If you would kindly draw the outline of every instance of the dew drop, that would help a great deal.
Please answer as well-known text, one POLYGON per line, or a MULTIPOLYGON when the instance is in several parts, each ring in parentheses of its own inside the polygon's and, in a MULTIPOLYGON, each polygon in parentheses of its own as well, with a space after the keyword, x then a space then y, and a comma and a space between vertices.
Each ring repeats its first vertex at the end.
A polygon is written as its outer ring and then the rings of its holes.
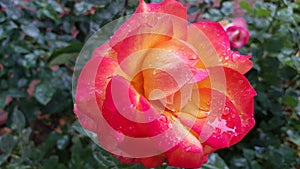
POLYGON ((231 110, 227 107, 225 107, 224 110, 223 114, 226 115, 228 115, 230 111, 228 110, 231 110))
POLYGON ((191 55, 189 58, 189 60, 196 60, 198 58, 197 55, 191 55))
POLYGON ((152 75, 154 75, 158 74, 158 70, 155 69, 152 73, 152 75))
POLYGON ((189 147, 187 147, 186 146, 185 151, 190 151, 191 149, 190 145, 189 147))

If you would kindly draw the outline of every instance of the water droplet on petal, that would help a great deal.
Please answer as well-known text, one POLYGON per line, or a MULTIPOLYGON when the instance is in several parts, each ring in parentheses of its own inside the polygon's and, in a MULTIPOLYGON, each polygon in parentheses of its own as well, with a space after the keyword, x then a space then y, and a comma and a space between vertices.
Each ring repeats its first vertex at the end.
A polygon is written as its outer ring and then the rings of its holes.
POLYGON ((223 113, 224 115, 228 115, 230 113, 230 109, 227 107, 225 107, 223 113))

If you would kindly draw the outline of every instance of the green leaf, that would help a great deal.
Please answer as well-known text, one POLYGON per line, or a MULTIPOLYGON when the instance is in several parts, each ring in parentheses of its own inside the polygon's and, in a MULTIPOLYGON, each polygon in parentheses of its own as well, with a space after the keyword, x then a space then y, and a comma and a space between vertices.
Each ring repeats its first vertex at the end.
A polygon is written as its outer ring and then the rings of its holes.
MULTIPOLYGON (((1 12, 0 15, 0 23, 4 22, 6 19, 5 15, 3 15, 5 14, 1 12)), ((0 35, 1 35, 1 34, 0 33, 0 35)))
POLYGON ((6 162, 10 155, 11 154, 6 152, 1 154, 0 155, 0 165, 1 165, 5 162, 6 162))
POLYGON ((255 157, 255 151, 250 149, 243 149, 243 154, 245 158, 246 156, 246 158, 250 163, 255 157))
POLYGON ((194 5, 193 5, 189 7, 187 11, 188 14, 193 14, 194 13, 199 9, 198 6, 194 5))
POLYGON ((208 163, 204 164, 201 168, 202 169, 229 169, 229 168, 221 157, 216 153, 213 153, 209 155, 209 158, 208 163))
POLYGON ((34 92, 35 96, 35 97, 39 103, 44 104, 42 105, 46 105, 52 98, 55 92, 55 90, 48 84, 41 83, 37 85, 34 92))
POLYGON ((299 147, 300 145, 300 137, 299 133, 295 132, 291 130, 289 130, 286 132, 289 138, 289 140, 299 147))
POLYGON ((0 96, 0 111, 2 108, 3 110, 6 104, 6 95, 5 95, 1 93, 0 96))
POLYGON ((74 42, 70 43, 68 46, 61 48, 60 48, 54 51, 53 52, 50 58, 50 61, 52 57, 53 58, 61 54, 66 53, 73 53, 78 52, 78 53, 80 52, 82 47, 83 47, 82 43, 78 42, 74 42))
POLYGON ((16 145, 17 143, 17 138, 14 136, 7 134, 6 135, 0 136, 0 153, 1 151, 0 158, 0 166, 7 161, 7 160, 10 156, 12 151, 16 145))
POLYGON ((21 28, 26 34, 34 38, 37 38, 39 36, 40 32, 38 28, 34 25, 32 24, 28 24, 30 25, 22 25, 21 28))
POLYGON ((15 109, 12 115, 12 121, 11 128, 14 130, 18 130, 16 131, 21 132, 21 130, 25 127, 26 121, 23 113, 16 108, 15 109))
POLYGON ((256 169, 262 169, 262 168, 257 161, 252 161, 250 162, 251 168, 256 169))
POLYGON ((240 4, 241 8, 248 12, 248 13, 252 13, 252 9, 248 2, 244 1, 241 1, 240 4))
POLYGON ((22 98, 26 96, 26 93, 20 90, 21 89, 14 88, 10 88, 7 93, 7 95, 12 97, 15 98, 22 98))
POLYGON ((284 97, 283 95, 282 101, 285 105, 293 107, 296 107, 298 105, 298 101, 296 97, 289 95, 285 95, 284 97))
POLYGON ((46 8, 42 10, 43 14, 52 19, 56 21, 59 19, 59 16, 57 12, 52 8, 46 8))
POLYGON ((267 49, 267 51, 274 53, 276 52, 280 52, 280 51, 282 48, 284 44, 282 43, 284 42, 283 38, 275 36, 271 37, 270 39, 266 40, 265 44, 267 49))
POLYGON ((55 155, 51 155, 53 156, 50 156, 50 158, 44 159, 42 165, 42 169, 54 169, 52 168, 59 169, 66 169, 68 168, 64 165, 59 163, 59 157, 55 155))
POLYGON ((84 13, 85 11, 90 10, 93 6, 93 4, 82 1, 83 2, 76 3, 75 6, 75 13, 80 14, 84 13))
POLYGON ((57 56, 49 62, 49 66, 59 65, 68 63, 71 60, 75 60, 77 58, 78 54, 79 53, 64 53, 66 54, 61 54, 57 56))
POLYGON ((228 1, 227 1, 223 3, 222 4, 221 12, 226 16, 228 16, 232 14, 234 9, 233 3, 228 1))
POLYGON ((213 21, 218 21, 222 19, 223 17, 222 13, 220 12, 221 11, 214 8, 210 8, 209 10, 208 8, 208 13, 206 13, 202 16, 205 18, 209 19, 213 21))
POLYGON ((256 12, 257 16, 262 17, 267 17, 271 15, 271 11, 267 9, 257 9, 256 12))
POLYGON ((236 167, 245 168, 243 167, 247 166, 247 160, 244 158, 233 158, 233 162, 236 167))
POLYGON ((76 42, 72 42, 74 43, 71 43, 67 46, 59 49, 53 52, 51 56, 50 57, 48 62, 50 66, 63 64, 66 63, 71 60, 76 58, 79 54, 82 48, 82 43, 76 42))
POLYGON ((17 138, 14 136, 7 134, 0 137, 0 149, 2 152, 9 153, 12 151, 15 146, 17 142, 17 138))
POLYGON ((59 139, 57 140, 57 144, 56 145, 59 150, 62 150, 66 148, 69 143, 69 139, 68 135, 64 135, 59 139))
POLYGON ((60 13, 64 12, 64 11, 60 4, 55 1, 51 1, 49 2, 52 7, 55 11, 60 13))
POLYGON ((277 14, 277 18, 281 20, 283 23, 286 22, 292 22, 293 20, 293 13, 294 13, 292 8, 290 7, 286 7, 288 8, 285 8, 278 10, 277 14))

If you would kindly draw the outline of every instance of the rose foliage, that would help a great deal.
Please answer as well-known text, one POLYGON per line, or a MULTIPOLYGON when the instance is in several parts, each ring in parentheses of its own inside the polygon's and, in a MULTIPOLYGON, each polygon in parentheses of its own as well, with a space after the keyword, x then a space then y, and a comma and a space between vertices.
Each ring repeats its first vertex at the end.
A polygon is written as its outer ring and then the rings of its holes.
POLYGON ((253 127, 255 123, 253 116, 254 110, 254 97, 256 93, 244 75, 252 66, 250 58, 230 49, 229 37, 220 24, 216 22, 199 22, 188 25, 186 8, 174 0, 168 0, 155 4, 148 4, 141 0, 135 12, 114 34, 111 39, 94 50, 91 58, 82 69, 77 84, 74 110, 82 126, 86 129, 98 135, 98 143, 125 163, 141 163, 147 167, 155 167, 161 165, 165 160, 170 166, 189 168, 196 168, 207 162, 209 154, 219 149, 231 146, 239 142, 253 127))

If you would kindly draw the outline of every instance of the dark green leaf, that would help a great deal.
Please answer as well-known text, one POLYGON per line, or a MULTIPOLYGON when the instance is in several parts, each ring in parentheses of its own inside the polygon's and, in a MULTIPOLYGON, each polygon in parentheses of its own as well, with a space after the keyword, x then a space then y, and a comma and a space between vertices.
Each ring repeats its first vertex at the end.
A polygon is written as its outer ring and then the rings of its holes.
POLYGON ((57 147, 60 151, 61 150, 65 149, 69 142, 69 138, 68 135, 64 135, 59 139, 57 141, 57 147))
POLYGON ((0 94, 0 111, 2 108, 3 110, 6 104, 6 96, 4 94, 0 94))
POLYGON ((285 105, 293 107, 296 107, 298 105, 298 101, 297 97, 296 97, 289 95, 285 95, 284 97, 283 95, 282 101, 285 105))
POLYGON ((1 136, 0 139, 0 148, 2 152, 9 153, 11 152, 17 143, 17 138, 14 136, 6 134, 6 135, 1 136))
POLYGON ((193 5, 189 7, 187 11, 188 14, 190 14, 194 13, 199 9, 198 6, 194 5, 193 5))
POLYGON ((209 155, 209 159, 208 163, 203 165, 201 168, 202 169, 229 169, 228 167, 222 158, 216 153, 213 153, 209 155))
POLYGON ((52 98, 55 92, 55 91, 49 84, 41 83, 37 85, 34 91, 34 95, 38 102, 39 102, 44 105, 46 105, 52 98))
POLYGON ((0 155, 0 166, 5 162, 6 162, 10 155, 11 154, 6 152, 1 154, 0 155))
POLYGON ((248 149, 243 149, 243 154, 249 162, 253 160, 254 160, 255 156, 255 151, 248 149))
POLYGON ((34 25, 32 24, 28 24, 30 25, 22 25, 21 27, 24 32, 28 35, 34 38, 37 38, 39 36, 40 32, 38 28, 34 25))
POLYGON ((11 128, 14 130, 18 130, 16 131, 21 132, 21 130, 25 127, 26 121, 23 113, 17 109, 15 109, 12 115, 12 121, 11 128))
POLYGON ((222 3, 222 5, 221 12, 226 16, 228 16, 232 14, 234 9, 233 2, 225 1, 227 2, 222 3))
MULTIPOLYGON (((70 54, 74 55, 76 52, 76 56, 78 56, 79 52, 80 52, 82 47, 82 43, 76 42, 72 42, 74 43, 71 43, 67 46, 54 51, 49 59, 49 62, 55 62, 52 60, 55 60, 58 56, 62 57, 63 55, 70 54)), ((61 62, 60 60, 64 60, 64 58, 61 58, 56 61, 61 62)))
POLYGON ((12 97, 15 98, 22 98, 26 96, 26 93, 22 91, 19 89, 14 88, 10 88, 7 93, 7 95, 12 97))
POLYGON ((51 66, 65 64, 69 62, 70 60, 74 60, 78 57, 78 53, 63 53, 65 54, 61 54, 57 56, 49 62, 50 67, 51 66))

